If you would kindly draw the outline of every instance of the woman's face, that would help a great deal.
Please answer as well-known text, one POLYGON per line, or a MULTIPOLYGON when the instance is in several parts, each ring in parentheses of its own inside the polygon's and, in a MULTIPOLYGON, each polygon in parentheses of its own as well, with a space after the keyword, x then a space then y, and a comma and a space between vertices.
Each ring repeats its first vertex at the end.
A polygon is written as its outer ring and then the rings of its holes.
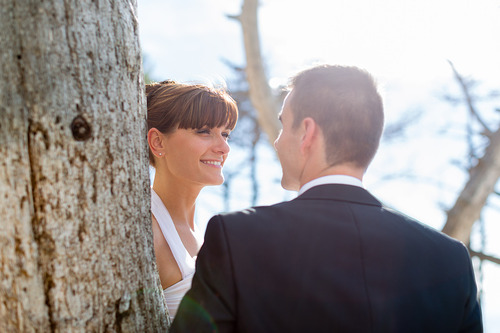
POLYGON ((209 185, 219 185, 223 183, 224 179, 222 172, 222 168, 229 152, 230 148, 227 141, 229 136, 230 130, 224 127, 212 128, 207 128, 198 129, 177 129, 172 133, 165 135, 166 139, 165 153, 166 167, 170 177, 175 177, 180 180, 195 183, 202 186, 209 185))

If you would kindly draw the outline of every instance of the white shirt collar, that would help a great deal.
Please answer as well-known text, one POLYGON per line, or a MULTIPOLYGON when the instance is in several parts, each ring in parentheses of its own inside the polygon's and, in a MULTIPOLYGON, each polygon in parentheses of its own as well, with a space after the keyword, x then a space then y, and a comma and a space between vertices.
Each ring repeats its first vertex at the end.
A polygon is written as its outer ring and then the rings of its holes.
POLYGON ((363 187, 363 185, 360 179, 351 176, 343 175, 329 175, 327 176, 319 177, 303 185, 300 189, 298 193, 299 196, 311 188, 319 185, 328 184, 342 184, 363 187))

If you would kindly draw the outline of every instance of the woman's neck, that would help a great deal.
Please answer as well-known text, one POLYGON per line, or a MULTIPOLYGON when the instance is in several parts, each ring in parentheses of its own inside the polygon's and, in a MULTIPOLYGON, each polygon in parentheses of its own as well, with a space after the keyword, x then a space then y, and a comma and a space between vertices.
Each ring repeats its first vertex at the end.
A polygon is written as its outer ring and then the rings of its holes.
POLYGON ((203 187, 200 185, 190 184, 172 179, 172 177, 165 177, 160 173, 156 173, 153 185, 153 189, 160 198, 167 209, 175 224, 187 224, 191 230, 194 230, 194 217, 196 200, 200 192, 203 187))

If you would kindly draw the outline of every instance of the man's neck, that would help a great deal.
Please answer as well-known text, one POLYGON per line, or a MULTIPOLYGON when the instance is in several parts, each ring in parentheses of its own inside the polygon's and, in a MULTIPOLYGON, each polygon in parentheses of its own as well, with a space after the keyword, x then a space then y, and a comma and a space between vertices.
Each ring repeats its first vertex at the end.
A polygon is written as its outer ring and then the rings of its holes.
POLYGON ((366 169, 355 166, 351 164, 342 164, 340 165, 328 166, 322 169, 308 175, 301 180, 301 188, 305 184, 315 179, 326 176, 332 176, 337 175, 354 177, 362 181, 365 170, 366 169))

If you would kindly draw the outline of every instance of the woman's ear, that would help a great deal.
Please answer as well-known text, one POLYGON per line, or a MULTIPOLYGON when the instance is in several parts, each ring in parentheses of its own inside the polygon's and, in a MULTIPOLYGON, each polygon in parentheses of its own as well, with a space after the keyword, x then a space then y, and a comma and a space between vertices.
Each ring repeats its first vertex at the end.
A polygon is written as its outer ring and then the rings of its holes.
POLYGON ((162 157, 165 155, 164 142, 164 136, 159 130, 155 128, 151 128, 148 132, 147 138, 149 147, 154 156, 160 158, 158 157, 162 157))

